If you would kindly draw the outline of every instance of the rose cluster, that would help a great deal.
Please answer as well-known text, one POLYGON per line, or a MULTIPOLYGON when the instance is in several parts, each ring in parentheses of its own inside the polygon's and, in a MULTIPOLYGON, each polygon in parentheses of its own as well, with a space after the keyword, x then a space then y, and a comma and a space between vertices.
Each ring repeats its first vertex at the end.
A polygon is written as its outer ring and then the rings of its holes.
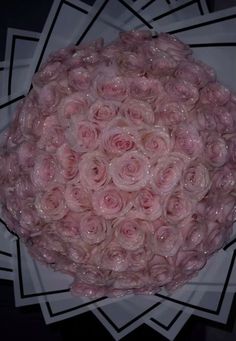
POLYGON ((224 245, 230 235, 235 218, 236 144, 236 96, 216 80, 214 69, 195 59, 189 47, 174 37, 163 33, 154 39, 149 31, 120 32, 120 38, 104 47, 102 38, 87 45, 68 47, 50 55, 33 78, 33 88, 18 107, 13 122, 4 135, 0 152, 0 195, 2 206, 2 216, 9 228, 22 238, 33 257, 57 270, 73 276, 72 292, 78 295, 92 297, 155 293, 163 287, 171 291, 190 280, 206 263, 207 259, 224 245))

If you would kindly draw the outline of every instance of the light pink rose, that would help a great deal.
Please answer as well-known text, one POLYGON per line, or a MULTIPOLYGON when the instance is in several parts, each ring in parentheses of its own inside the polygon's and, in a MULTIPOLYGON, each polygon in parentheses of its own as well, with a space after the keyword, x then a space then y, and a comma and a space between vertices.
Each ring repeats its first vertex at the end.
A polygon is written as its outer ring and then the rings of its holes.
POLYGON ((107 219, 110 219, 122 216, 124 215, 131 209, 132 205, 131 195, 128 193, 120 190, 113 185, 108 185, 94 192, 92 196, 92 204, 95 211, 99 216, 102 216, 107 219))
POLYGON ((59 104, 57 109, 58 113, 58 119, 61 125, 65 128, 70 126, 70 123, 73 116, 81 115, 85 114, 90 104, 91 100, 90 96, 86 94, 78 92, 76 92, 71 95, 64 98, 63 98, 59 104))
POLYGON ((53 222, 52 226, 54 231, 59 234, 62 238, 66 240, 68 239, 72 241, 75 239, 73 238, 78 238, 79 236, 79 225, 81 217, 81 213, 76 212, 72 211, 68 211, 64 217, 57 221, 53 222))
POLYGON ((176 61, 171 54, 168 53, 159 49, 154 45, 152 46, 148 44, 147 45, 148 51, 146 50, 144 51, 145 55, 147 52, 150 57, 150 63, 151 61, 150 70, 151 75, 153 75, 159 77, 163 77, 172 75, 175 70, 177 66, 177 62, 176 61))
POLYGON ((216 129, 216 119, 214 115, 213 116, 212 105, 207 104, 205 105, 200 105, 198 108, 197 107, 195 112, 196 116, 196 121, 199 129, 202 130, 206 130, 215 131, 216 129))
POLYGON ((205 86, 208 82, 208 76, 203 67, 199 64, 194 61, 189 61, 185 60, 180 63, 177 68, 175 72, 175 77, 179 79, 187 80, 198 88, 201 88, 205 86))
POLYGON ((218 82, 211 82, 203 88, 200 93, 200 102, 204 104, 210 104, 223 105, 227 103, 230 98, 230 92, 228 89, 218 82))
POLYGON ((57 168, 56 162, 52 155, 45 152, 40 152, 37 156, 35 160, 34 166, 31 173, 31 179, 33 184, 38 188, 44 189, 55 179, 57 168))
POLYGON ((146 246, 130 251, 129 254, 129 269, 132 271, 137 271, 141 270, 146 269, 148 262, 152 257, 153 255, 150 249, 146 246))
POLYGON ((88 70, 87 70, 83 67, 79 67, 73 69, 68 72, 68 82, 71 87, 76 90, 88 90, 92 82, 92 78, 88 70))
POLYGON ((108 170, 108 161, 104 153, 98 152, 91 152, 83 155, 79 163, 79 171, 81 183, 84 187, 85 188, 91 190, 97 190, 99 189, 108 183, 110 179, 110 176, 108 170))
POLYGON ((153 259, 151 260, 149 269, 150 277, 151 280, 157 289, 171 282, 173 278, 174 273, 174 269, 168 261, 166 257, 155 255, 153 259))
POLYGON ((203 268, 206 263, 206 257, 204 253, 203 252, 195 251, 196 250, 190 251, 184 251, 180 250, 177 254, 175 258, 175 264, 180 271, 184 274, 188 275, 197 274, 197 272, 203 268))
POLYGON ((179 60, 183 59, 192 53, 192 52, 189 46, 185 44, 176 37, 175 36, 164 33, 160 33, 156 41, 156 46, 160 49, 167 52, 171 55, 177 60, 179 60))
POLYGON ((167 257, 168 256, 174 256, 182 245, 182 236, 178 228, 170 225, 163 225, 157 227, 155 232, 153 236, 152 234, 149 239, 150 246, 153 252, 156 254, 167 257))
MULTIPOLYGON (((113 226, 115 237, 116 242, 125 249, 128 250, 132 251, 136 250, 140 248, 144 245, 146 228, 147 224, 147 222, 138 219, 126 218, 121 218, 115 222, 113 226)), ((148 230, 150 228, 148 227, 147 227, 148 230)))
POLYGON ((125 272, 120 272, 115 278, 113 286, 114 289, 130 290, 140 288, 147 283, 149 279, 147 273, 144 271, 123 271, 125 272))
POLYGON ((89 192, 84 187, 81 183, 77 182, 78 183, 68 183, 66 184, 65 195, 65 200, 68 207, 73 211, 78 212, 82 212, 86 210, 91 209, 91 205, 89 192))
POLYGON ((119 272, 125 271, 128 268, 129 264, 128 255, 127 251, 118 244, 116 242, 112 242, 106 246, 103 250, 99 250, 100 255, 99 263, 98 263, 103 269, 107 270, 111 270, 119 272))
POLYGON ((109 222, 107 222, 104 218, 100 216, 96 216, 96 215, 90 212, 86 212, 82 214, 79 224, 79 227, 80 235, 84 242, 85 242, 92 245, 94 244, 98 244, 105 240, 107 238, 110 231, 110 227, 109 222))
POLYGON ((235 131, 235 127, 234 118, 231 112, 226 107, 212 106, 212 112, 215 118, 216 124, 216 130, 220 133, 224 134, 228 133, 232 133, 235 131))
POLYGON ((164 95, 164 90, 162 84, 158 79, 152 78, 141 77, 137 77, 137 78, 132 79, 130 83, 130 93, 133 98, 140 100, 151 102, 156 99, 156 100, 160 100, 164 95))
POLYGON ((156 123, 160 123, 161 125, 165 125, 171 128, 183 122, 187 119, 188 115, 188 113, 184 104, 179 101, 174 101, 166 98, 166 99, 160 102, 156 100, 155 107, 156 105, 155 118, 156 123))
POLYGON ((33 80, 33 85, 37 87, 37 86, 41 87, 45 85, 49 82, 54 81, 61 78, 62 71, 66 68, 64 66, 60 61, 55 61, 51 60, 53 61, 48 61, 41 66, 39 71, 34 75, 33 80))
POLYGON ((216 170, 216 171, 213 176, 211 190, 215 192, 217 194, 227 194, 234 190, 235 188, 236 181, 235 176, 235 171, 228 166, 229 165, 225 165, 221 168, 216 170))
POLYGON ((95 123, 89 121, 80 117, 81 116, 74 116, 71 121, 69 130, 67 132, 67 137, 70 142, 70 143, 74 149, 81 153, 84 152, 88 152, 97 149, 99 143, 99 139, 100 131, 99 126, 95 123))
POLYGON ((171 192, 174 188, 179 182, 188 163, 188 162, 184 155, 177 153, 169 153, 168 156, 164 156, 158 160, 157 164, 152 170, 151 181, 152 187, 155 192, 156 193, 165 195, 171 192))
POLYGON ((36 145, 33 143, 25 141, 19 147, 17 153, 18 151, 18 154, 19 164, 27 170, 34 166, 35 159, 36 155, 36 145))
POLYGON ((97 286, 101 286, 106 285, 106 283, 108 279, 108 271, 105 271, 93 265, 88 264, 84 264, 80 266, 77 271, 77 278, 82 282, 88 284, 97 286))
POLYGON ((152 221, 157 219, 161 216, 162 212, 162 205, 160 196, 156 195, 152 190, 150 187, 145 187, 138 191, 134 200, 134 215, 138 217, 136 218, 144 219, 152 221))
POLYGON ((167 94, 171 97, 169 98, 175 100, 173 101, 178 101, 184 104, 188 110, 191 110, 199 99, 199 95, 197 87, 196 87, 191 83, 185 80, 182 80, 178 78, 171 78, 166 82, 165 87, 167 94))
POLYGON ((137 30, 139 31, 134 31, 120 32, 119 34, 120 40, 124 43, 128 45, 134 45, 142 43, 143 41, 150 40, 152 39, 151 31, 147 30, 137 30))
POLYGON ((78 166, 79 158, 78 154, 65 143, 57 149, 56 154, 57 160, 58 160, 61 167, 61 173, 66 180, 72 180, 76 175, 78 171, 78 166))
POLYGON ((208 170, 204 165, 200 163, 195 163, 197 164, 190 164, 190 165, 186 170, 184 174, 183 179, 184 192, 188 195, 190 199, 193 198, 199 201, 204 198, 205 194, 206 195, 210 188, 211 184, 210 178, 208 170))
POLYGON ((145 60, 143 54, 132 51, 127 51, 125 50, 118 54, 116 58, 116 62, 118 66, 119 70, 119 72, 125 76, 140 76, 144 74, 146 69, 145 60))
POLYGON ((29 175, 27 174, 21 174, 15 182, 15 188, 17 196, 21 198, 22 199, 24 199, 28 197, 34 197, 35 193, 35 188, 32 183, 29 175))
POLYGON ((146 154, 152 160, 156 161, 157 160, 161 157, 169 153, 172 147, 172 143, 170 137, 170 136, 167 130, 160 128, 156 127, 158 128, 143 129, 145 130, 140 131, 140 140, 142 149, 145 155, 146 154))
POLYGON ((27 199, 29 200, 24 200, 24 203, 22 208, 19 222, 24 231, 24 235, 30 236, 42 230, 43 228, 41 224, 40 218, 36 210, 32 199, 27 199))
POLYGON ((100 145, 104 151, 110 155, 120 155, 131 150, 135 149, 136 145, 138 142, 138 136, 137 132, 133 129, 128 127, 110 127, 108 128, 103 130, 101 136, 100 141, 100 145))
POLYGON ((43 149, 44 149, 48 152, 55 152, 57 148, 61 146, 64 142, 65 141, 64 130, 60 125, 56 116, 48 116, 45 120, 43 124, 42 130, 42 134, 38 142, 37 143, 38 148, 43 149))
POLYGON ((215 167, 220 167, 224 165, 228 160, 229 156, 228 148, 226 142, 223 137, 216 133, 210 133, 205 136, 204 141, 205 153, 204 151, 203 157, 210 166, 215 167))
POLYGON ((206 236, 207 231, 207 227, 204 221, 199 221, 192 219, 192 220, 186 223, 181 224, 180 229, 181 232, 184 239, 184 243, 182 247, 185 250, 191 250, 196 249, 201 250, 201 245, 204 240, 206 236))
POLYGON ((121 105, 120 109, 120 113, 126 118, 133 124, 136 126, 142 126, 145 124, 154 124, 155 118, 151 105, 146 102, 134 99, 128 99, 121 105))
POLYGON ((42 111, 46 113, 51 113, 56 111, 57 110, 57 106, 60 100, 61 100, 62 94, 60 91, 58 84, 55 82, 51 82, 43 86, 43 88, 39 91, 38 92, 38 100, 39 106, 42 111))
MULTIPOLYGON (((164 205, 164 215, 168 221, 172 224, 177 224, 181 222, 184 219, 192 215, 193 211, 193 203, 191 199, 185 195, 185 191, 184 193, 181 189, 177 189, 167 197, 165 202, 164 205)), ((195 200, 195 197, 192 197, 193 200, 195 200)))
POLYGON ((222 199, 219 201, 219 197, 216 193, 215 195, 206 199, 205 205, 205 209, 204 211, 205 215, 209 221, 214 222, 225 223, 227 219, 228 220, 232 222, 234 213, 236 200, 234 196, 227 194, 226 194, 220 198, 222 199))
POLYGON ((50 221, 59 220, 65 216, 68 211, 68 209, 66 206, 64 198, 64 186, 55 183, 47 188, 46 192, 40 193, 36 196, 35 203, 36 208, 40 216, 47 221, 50 221))
POLYGON ((82 240, 76 239, 76 241, 72 242, 69 244, 67 244, 67 252, 68 258, 74 262, 74 263, 79 265, 80 266, 82 265, 80 264, 85 264, 89 261, 90 257, 90 250, 82 240))
POLYGON ((110 164, 110 174, 115 185, 120 189, 126 191, 135 191, 140 189, 146 185, 149 179, 150 175, 150 165, 148 160, 145 156, 138 152, 134 151, 130 151, 119 157, 113 159, 110 164))
POLYGON ((208 222, 207 227, 207 234, 203 244, 203 247, 204 251, 208 256, 219 250, 219 249, 223 247, 228 238, 228 234, 226 229, 224 225, 223 227, 222 224, 215 222, 208 222))
POLYGON ((123 77, 114 75, 107 76, 109 75, 99 75, 95 83, 96 89, 99 96, 105 99, 116 100, 122 100, 126 98, 128 93, 128 85, 126 79, 123 77))
POLYGON ((103 128, 107 126, 107 123, 117 116, 119 107, 119 103, 118 103, 114 101, 101 101, 99 100, 92 104, 88 112, 88 119, 93 122, 98 123, 99 127, 103 128))

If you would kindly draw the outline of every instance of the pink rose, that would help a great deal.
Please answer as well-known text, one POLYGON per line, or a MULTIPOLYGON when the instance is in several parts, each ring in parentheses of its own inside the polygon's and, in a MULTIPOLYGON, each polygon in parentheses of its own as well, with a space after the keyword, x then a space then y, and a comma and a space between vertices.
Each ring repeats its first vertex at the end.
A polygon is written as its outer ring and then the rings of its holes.
POLYGON ((214 115, 216 123, 216 130, 220 133, 224 134, 228 133, 232 133, 235 131, 235 127, 234 118, 232 114, 228 109, 224 107, 212 106, 212 114, 214 115))
POLYGON ((191 83, 197 87, 197 88, 201 88, 205 86, 208 82, 208 77, 203 67, 199 64, 194 61, 189 61, 185 60, 180 63, 175 72, 175 76, 176 78, 185 80, 191 83))
POLYGON ((171 78, 166 82, 165 87, 167 94, 171 97, 169 98, 175 100, 173 101, 178 101, 184 104, 188 110, 191 110, 199 99, 199 95, 197 87, 196 87, 191 83, 185 80, 184 80, 177 78, 171 78))
POLYGON ((65 128, 70 126, 71 120, 73 116, 81 115, 85 114, 90 104, 91 100, 91 99, 88 95, 78 92, 76 92, 71 95, 66 97, 62 99, 58 106, 57 111, 58 109, 58 119, 61 125, 65 128))
POLYGON ((145 60, 143 54, 132 51, 127 51, 125 50, 123 51, 117 55, 116 60, 120 73, 126 76, 136 76, 136 75, 140 76, 144 74, 146 69, 145 60))
POLYGON ((94 214, 90 212, 86 212, 84 213, 83 213, 79 223, 79 227, 80 235, 84 242, 85 242, 91 245, 100 243, 106 239, 110 231, 109 222, 106 221, 103 217, 97 216, 94 214))
MULTIPOLYGON (((167 220, 168 221, 172 224, 177 224, 181 222, 184 219, 188 217, 192 214, 193 206, 193 204, 189 197, 187 197, 183 191, 177 189, 177 190, 169 195, 166 200, 164 206, 164 214, 167 220)), ((193 199, 195 199, 194 196, 193 199)))
POLYGON ((208 84, 201 90, 200 95, 200 102, 204 104, 210 104, 223 105, 227 103, 229 101, 230 97, 230 92, 228 89, 218 82, 211 82, 208 84))
POLYGON ((153 259, 151 261, 149 271, 151 280, 155 286, 157 291, 159 287, 163 286, 171 282, 173 278, 174 273, 174 269, 168 261, 166 257, 155 255, 153 259))
POLYGON ((71 243, 67 245, 67 254, 68 258, 74 262, 74 263, 79 265, 80 267, 81 265, 82 264, 86 264, 89 260, 90 256, 90 252, 89 248, 87 248, 86 244, 80 240, 76 239, 76 241, 71 243))
POLYGON ((55 82, 51 82, 43 86, 43 88, 38 91, 38 100, 39 106, 42 111, 46 113, 51 113, 56 111, 57 110, 57 106, 59 102, 61 99, 62 95, 60 92, 58 84, 55 82))
POLYGON ((156 45, 159 49, 167 52, 174 57, 177 61, 183 59, 192 53, 192 52, 189 46, 185 44, 176 37, 175 36, 164 33, 160 33, 156 41, 156 45))
POLYGON ((156 193, 165 195, 171 192, 178 183, 179 182, 188 163, 187 159, 182 154, 178 153, 169 153, 168 156, 165 156, 159 159, 156 166, 152 170, 152 175, 151 181, 152 187, 155 192, 156 193))
POLYGON ((126 79, 123 77, 114 75, 107 76, 109 75, 99 75, 95 83, 96 89, 99 96, 105 99, 116 100, 122 100, 126 98, 127 96, 128 89, 128 85, 126 79))
POLYGON ((133 124, 136 126, 143 126, 143 124, 154 124, 155 119, 153 109, 152 111, 151 105, 146 102, 134 99, 128 99, 121 105, 120 109, 120 113, 126 118, 133 124))
POLYGON ((33 197, 35 194, 35 189, 28 174, 21 174, 15 182, 15 188, 17 196, 23 199, 27 198, 28 197, 33 197))
POLYGON ((153 255, 151 251, 151 250, 147 249, 149 248, 144 246, 143 247, 133 250, 129 252, 129 269, 132 271, 139 271, 145 269, 146 269, 148 262, 152 257, 153 255))
POLYGON ((135 289, 140 288, 147 283, 148 283, 148 278, 149 280, 147 273, 144 271, 128 271, 124 272, 121 272, 116 275, 113 286, 114 289, 131 290, 135 289))
POLYGON ((216 119, 214 115, 213 114, 212 105, 206 104, 208 105, 202 105, 197 108, 195 114, 196 114, 196 118, 197 124, 200 130, 206 130, 215 131, 216 129, 216 119))
POLYGON ((65 191, 65 200, 68 207, 73 211, 78 212, 82 212, 88 209, 91 209, 91 205, 89 193, 84 187, 81 183, 77 182, 78 183, 67 183, 65 191))
POLYGON ((184 104, 178 101, 178 102, 173 101, 168 98, 168 100, 166 99, 160 102, 156 101, 155 105, 156 107, 155 116, 155 120, 156 122, 169 127, 171 128, 183 122, 187 119, 188 115, 188 113, 184 104))
POLYGON ((81 183, 84 187, 90 190, 97 190, 99 189, 108 183, 110 179, 110 176, 108 172, 108 161, 104 153, 98 152, 91 152, 83 155, 79 163, 79 171, 81 183))
POLYGON ((119 34, 120 40, 124 43, 128 45, 134 45, 142 43, 142 42, 147 40, 151 40, 152 36, 150 31, 148 30, 137 30, 139 31, 134 31, 120 32, 119 34))
POLYGON ((115 102, 111 101, 96 101, 95 103, 90 106, 88 113, 88 119, 93 122, 96 123, 102 128, 106 127, 107 123, 117 116, 119 107, 119 104, 115 102))
POLYGON ((207 227, 207 234, 203 244, 203 247, 204 251, 208 256, 221 249, 229 237, 226 229, 224 225, 223 227, 222 224, 215 222, 208 222, 207 227))
POLYGON ((184 174, 183 181, 184 191, 189 197, 199 201, 204 198, 205 194, 206 195, 210 188, 211 184, 210 178, 208 170, 204 165, 200 163, 195 163, 197 164, 191 164, 186 170, 184 174))
POLYGON ((95 211, 98 215, 107 218, 105 219, 110 219, 122 216, 126 214, 130 210, 132 206, 131 196, 129 193, 121 191, 113 185, 109 185, 93 193, 92 200, 92 204, 95 211))
POLYGON ((103 267, 102 268, 106 270, 110 270, 120 272, 124 271, 128 268, 129 264, 128 255, 127 251, 118 244, 114 242, 112 242, 106 246, 103 250, 99 250, 100 255, 99 253, 100 258, 98 262, 98 264, 103 267))
POLYGON ((203 221, 199 221, 192 219, 192 220, 186 223, 182 224, 182 226, 180 226, 181 232, 183 236, 184 240, 184 243, 182 247, 185 250, 190 250, 197 249, 201 250, 201 245, 204 240, 206 236, 207 229, 206 225, 203 221))
POLYGON ((153 192, 151 188, 147 187, 145 187, 138 191, 136 196, 134 200, 134 213, 137 218, 144 219, 152 221, 157 219, 161 216, 162 212, 162 206, 160 197, 153 192))
POLYGON ((64 129, 60 126, 56 116, 48 116, 45 120, 42 127, 42 133, 37 145, 40 149, 44 149, 48 152, 55 152, 57 148, 61 146, 64 143, 65 139, 64 133, 64 129))
POLYGON ((76 175, 78 171, 78 167, 79 157, 77 153, 73 150, 65 143, 57 149, 56 154, 57 160, 58 160, 61 167, 61 173, 66 180, 70 180, 74 178, 76 175))
POLYGON ((18 154, 19 164, 27 170, 34 166, 35 159, 36 155, 36 146, 34 143, 25 141, 19 147, 17 153, 18 151, 18 154))
POLYGON ((233 221, 235 206, 236 201, 234 196, 228 194, 223 196, 219 202, 219 196, 215 194, 215 195, 206 199, 205 205, 205 209, 204 211, 205 215, 209 221, 214 222, 225 223, 226 220, 233 221))
POLYGON ((80 297, 88 297, 91 299, 95 299, 100 298, 105 296, 107 291, 107 288, 103 286, 98 286, 80 282, 74 281, 70 289, 72 294, 73 295, 80 297))
POLYGON ((236 181, 235 176, 235 171, 234 171, 229 167, 226 165, 223 166, 223 167, 217 170, 216 171, 213 176, 211 190, 218 194, 219 193, 223 194, 227 194, 234 190, 235 188, 236 181))
POLYGON ((89 71, 82 67, 78 67, 73 69, 68 72, 68 80, 69 86, 70 86, 75 90, 88 90, 91 84, 92 80, 91 75, 89 72, 89 71))
POLYGON ((165 130, 157 127, 158 128, 143 129, 145 130, 140 131, 140 140, 142 149, 144 153, 145 154, 153 160, 155 161, 159 159, 161 157, 169 153, 171 149, 172 145, 170 137, 168 131, 165 130))
POLYGON ((142 77, 132 78, 130 85, 130 93, 132 97, 136 99, 150 102, 156 99, 156 100, 160 100, 163 96, 164 90, 162 84, 158 79, 142 77))
POLYGON ((220 167, 224 165, 228 160, 229 156, 228 149, 226 142, 223 137, 216 133, 210 133, 205 136, 205 139, 204 144, 205 150, 204 157, 209 165, 213 167, 220 167))
POLYGON ((35 161, 34 166, 31 173, 31 179, 33 184, 38 188, 45 189, 55 178, 57 169, 56 162, 52 155, 49 154, 45 152, 41 152, 36 158, 35 161))
POLYGON ((170 225, 164 225, 157 227, 155 232, 153 236, 152 234, 149 239, 150 246, 153 252, 156 254, 167 257, 168 256, 173 256, 175 255, 182 244, 182 237, 180 232, 178 228, 170 225))
POLYGON ((65 203, 64 196, 64 186, 56 183, 48 187, 46 192, 40 193, 36 196, 35 205, 39 215, 44 219, 47 221, 59 220, 64 217, 68 210, 65 203))
POLYGON ((140 248, 144 245, 145 237, 146 225, 148 230, 150 226, 147 226, 147 222, 138 219, 126 218, 122 218, 120 219, 114 223, 113 227, 115 235, 115 239, 117 243, 121 245, 124 249, 132 251, 140 248))
POLYGON ((133 129, 128 127, 112 127, 103 130, 101 136, 101 140, 100 144, 102 148, 107 153, 110 155, 119 155, 134 149, 135 148, 138 141, 138 136, 137 132, 133 129))
MULTIPOLYGON (((15 219, 18 221, 19 221, 20 216, 23 203, 22 200, 22 198, 19 198, 16 194, 16 193, 12 187, 5 187, 4 190, 4 196, 3 196, 5 203, 6 207, 8 211, 13 217, 15 219)), ((18 223, 17 224, 18 226, 18 223)))
POLYGON ((203 252, 195 251, 196 250, 190 251, 184 251, 180 250, 177 254, 175 258, 175 264, 180 271, 181 272, 186 275, 190 275, 197 274, 197 272, 203 268, 206 263, 206 257, 204 253, 203 252))
POLYGON ((150 61, 151 63, 150 68, 150 74, 158 77, 163 77, 172 75, 175 70, 177 65, 177 61, 168 53, 164 51, 160 50, 154 45, 152 46, 148 44, 147 46, 148 50, 144 51, 145 55, 147 52, 150 56, 150 61))
POLYGON ((42 230, 41 222, 37 212, 36 210, 32 199, 24 200, 24 204, 21 213, 19 222, 24 231, 24 235, 28 237, 42 230))
POLYGON ((115 185, 120 189, 126 191, 136 191, 140 189, 146 185, 149 179, 150 175, 150 165, 148 159, 140 153, 135 151, 130 151, 119 157, 113 159, 110 164, 110 174, 115 185))
POLYGON ((97 286, 101 286, 106 285, 106 281, 108 280, 108 272, 98 268, 93 265, 88 264, 84 264, 80 266, 77 271, 77 277, 79 280, 80 281, 84 283, 97 286))
POLYGON ((79 237, 79 225, 81 217, 81 213, 70 211, 68 211, 65 216, 61 219, 53 222, 53 230, 54 230, 59 233, 59 234, 63 239, 68 240, 66 239, 73 241, 74 239, 79 237))
MULTIPOLYGON (((19 168, 17 153, 16 153, 12 151, 11 153, 5 156, 5 165, 3 164, 5 167, 4 171, 6 178, 6 179, 10 185, 11 184, 14 188, 14 184, 17 179, 18 179, 20 172, 20 166, 19 168)), ((1 166, 2 168, 2 165, 1 166)))
POLYGON ((48 83, 52 81, 54 81, 61 77, 62 71, 63 70, 65 69, 64 65, 59 61, 53 61, 53 60, 45 63, 41 66, 39 71, 34 75, 33 80, 33 85, 37 87, 37 86, 42 87, 48 83))

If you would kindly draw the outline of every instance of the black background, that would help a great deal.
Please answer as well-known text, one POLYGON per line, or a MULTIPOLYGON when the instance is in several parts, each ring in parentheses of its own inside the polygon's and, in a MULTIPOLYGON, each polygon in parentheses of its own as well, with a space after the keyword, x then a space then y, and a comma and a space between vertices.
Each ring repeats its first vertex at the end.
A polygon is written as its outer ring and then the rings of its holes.
MULTIPOLYGON (((76 317, 50 325, 46 325, 38 305, 34 305, 21 308, 15 308, 14 302, 13 285, 11 281, 0 280, 0 339, 10 341, 18 338, 19 340, 48 341, 60 341, 76 339, 82 340, 87 339, 113 340, 113 338, 91 312, 88 312, 76 317)), ((43 31, 42 30, 53 0, 0 0, 0 60, 4 60, 6 35, 7 29, 9 27, 39 32, 43 31)), ((236 316, 236 300, 234 300, 229 320, 226 326, 218 324, 195 317, 191 317, 176 339, 176 341, 193 341, 197 340, 206 341, 236 341, 236 328, 235 324, 236 316)), ((147 326, 143 325, 121 340, 135 340, 140 339, 165 341, 166 339, 147 326)), ((208 0, 209 10, 221 7, 226 7, 234 3, 235 5, 235 0, 221 1, 208 0)), ((85 0, 83 1, 92 4, 95 0, 85 0)))

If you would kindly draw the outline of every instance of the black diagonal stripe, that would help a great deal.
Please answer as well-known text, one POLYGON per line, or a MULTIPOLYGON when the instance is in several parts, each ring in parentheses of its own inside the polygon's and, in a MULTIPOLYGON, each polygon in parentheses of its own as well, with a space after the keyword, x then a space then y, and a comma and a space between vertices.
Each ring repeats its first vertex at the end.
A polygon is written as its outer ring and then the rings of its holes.
POLYGON ((0 271, 9 272, 13 272, 13 270, 9 268, 4 267, 0 267, 0 271))
POLYGON ((167 326, 160 322, 154 318, 150 318, 151 321, 158 325, 162 328, 166 330, 167 331, 171 328, 180 316, 182 315, 183 311, 181 311, 183 310, 179 311, 176 315, 167 326))
POLYGON ((125 324, 121 327, 117 327, 117 326, 110 318, 101 308, 97 308, 97 309, 101 314, 107 321, 118 333, 122 331, 135 322, 149 312, 157 307, 161 304, 161 302, 157 302, 143 312, 138 315, 134 318, 125 324))
POLYGON ((223 301, 225 296, 229 281, 231 275, 235 260, 236 256, 236 251, 234 251, 230 264, 226 278, 220 297, 216 310, 214 310, 206 308, 192 304, 181 301, 165 295, 160 294, 156 294, 154 295, 160 298, 165 299, 171 302, 175 303, 191 308, 201 311, 209 313, 216 315, 219 315, 223 301))
POLYGON ((130 6, 124 1, 122 0, 117 0, 124 6, 141 21, 150 29, 153 29, 153 26, 148 22, 137 12, 130 6))
POLYGON ((217 43, 197 43, 190 44, 188 45, 192 48, 211 47, 234 47, 236 46, 236 42, 219 42, 217 43))
POLYGON ((165 0, 168 5, 172 4, 170 2, 170 0, 165 0))
POLYGON ((10 100, 9 101, 2 104, 0 104, 0 110, 20 100, 24 98, 25 96, 26 95, 21 95, 19 96, 18 96, 10 100))
POLYGON ((193 0, 187 3, 172 9, 171 10, 161 14, 161 15, 154 17, 151 21, 151 22, 156 21, 160 19, 170 15, 183 9, 192 5, 196 3, 196 0, 193 0))
POLYGON ((154 0, 150 0, 150 1, 145 4, 145 5, 141 7, 141 10, 145 10, 147 8, 154 2, 156 1, 154 0))
POLYGON ((52 33, 54 27, 59 14, 64 1, 65 0, 61 0, 58 7, 52 22, 49 30, 47 35, 41 52, 36 66, 35 71, 36 73, 38 70, 40 65, 43 58, 44 53, 46 49, 47 45, 52 33))
POLYGON ((225 251, 235 243, 236 243, 236 238, 234 238, 234 239, 226 244, 223 248, 224 252, 225 251))
POLYGON ((222 22, 236 18, 236 14, 235 14, 215 19, 207 21, 208 22, 203 22, 198 24, 190 25, 182 28, 169 31, 166 33, 175 34, 181 32, 190 30, 195 29, 197 28, 206 26, 220 22, 222 22))
POLYGON ((12 257, 12 254, 11 254, 7 252, 3 251, 0 250, 0 254, 5 256, 8 257, 12 257))
POLYGON ((197 0, 197 4, 199 9, 200 14, 203 15, 204 15, 204 12, 202 7, 201 0, 197 0))
POLYGON ((94 17, 89 24, 85 30, 82 34, 78 41, 77 41, 76 45, 79 45, 89 31, 98 17, 102 12, 107 4, 109 0, 105 0, 94 17))
POLYGON ((65 4, 70 7, 79 11, 85 14, 88 14, 88 11, 78 6, 73 4, 68 1, 64 1, 64 5, 65 4))

